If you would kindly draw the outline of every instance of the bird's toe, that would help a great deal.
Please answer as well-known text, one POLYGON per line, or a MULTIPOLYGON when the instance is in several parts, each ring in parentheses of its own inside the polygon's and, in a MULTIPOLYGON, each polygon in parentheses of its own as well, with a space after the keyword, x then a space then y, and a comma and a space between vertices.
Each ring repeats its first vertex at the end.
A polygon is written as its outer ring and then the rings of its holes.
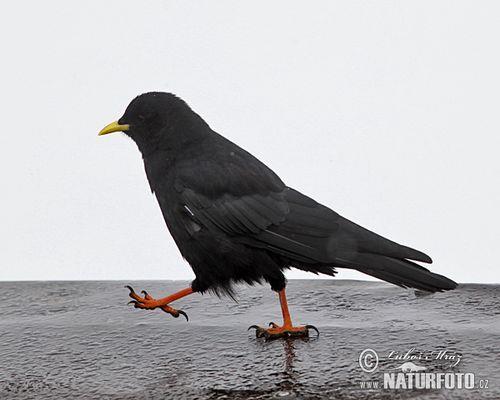
POLYGON ((140 309, 153 310, 159 308, 165 312, 177 319, 182 314, 186 319, 186 321, 190 321, 188 315, 182 310, 178 310, 168 305, 158 301, 151 296, 146 290, 141 290, 142 297, 136 293, 132 287, 128 285, 124 286, 130 291, 128 296, 133 299, 127 304, 132 304, 135 308, 140 309))
POLYGON ((289 326, 279 326, 272 322, 269 324, 270 328, 263 328, 256 325, 253 325, 248 328, 248 330, 255 329, 255 333, 257 338, 265 338, 266 340, 270 340, 279 338, 300 337, 305 338, 309 337, 309 330, 314 330, 319 337, 319 330, 312 325, 298 326, 299 327, 289 326))

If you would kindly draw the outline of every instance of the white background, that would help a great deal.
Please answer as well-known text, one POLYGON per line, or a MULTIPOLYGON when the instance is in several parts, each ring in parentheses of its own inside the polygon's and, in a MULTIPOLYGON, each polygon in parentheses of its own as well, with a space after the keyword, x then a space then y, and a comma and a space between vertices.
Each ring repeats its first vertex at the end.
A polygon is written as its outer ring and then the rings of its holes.
MULTIPOLYGON (((500 193, 499 184, 500 3, 493 1, 367 1, 279 2, 257 1, 114 1, 16 1, 3 5, 0 20, 1 69, 0 80, 0 180, 2 188, 0 214, 0 280, 76 279, 188 279, 194 276, 170 237, 146 181, 141 158, 134 144, 121 134, 97 138, 97 133, 104 125, 120 117, 131 98, 150 90, 172 91, 186 100, 214 129, 253 153, 277 172, 288 185, 302 191, 353 220, 394 240, 428 252, 434 259, 433 270, 461 282, 500 282, 497 259, 500 193)), ((355 272, 340 272, 340 278, 369 278, 355 272)), ((294 270, 287 277, 313 277, 294 270)))

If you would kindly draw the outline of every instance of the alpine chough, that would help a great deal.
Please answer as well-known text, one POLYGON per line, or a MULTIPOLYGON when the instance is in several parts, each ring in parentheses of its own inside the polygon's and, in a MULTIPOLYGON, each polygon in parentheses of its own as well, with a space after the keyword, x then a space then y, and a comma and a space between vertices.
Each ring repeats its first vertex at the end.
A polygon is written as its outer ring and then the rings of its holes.
POLYGON ((269 168, 249 153, 216 132, 181 99, 170 93, 152 92, 140 95, 131 102, 121 118, 102 129, 99 136, 122 130, 136 143, 142 155, 149 184, 157 199, 167 226, 181 253, 193 269, 196 277, 188 288, 160 299, 155 299, 143 290, 141 297, 128 286, 134 307, 149 310, 159 308, 175 317, 185 313, 170 306, 173 301, 195 292, 203 293, 207 291, 232 295, 232 284, 239 282, 250 284, 266 282, 278 293, 284 321, 282 327, 272 323, 270 328, 254 327, 258 336, 269 338, 307 335, 311 326, 292 326, 285 293, 286 280, 283 271, 292 268, 334 276, 337 268, 354 269, 404 288, 412 288, 432 292, 455 289, 458 284, 443 276, 432 272, 415 262, 432 263, 431 258, 422 252, 389 240, 358 225, 287 185, 269 168))

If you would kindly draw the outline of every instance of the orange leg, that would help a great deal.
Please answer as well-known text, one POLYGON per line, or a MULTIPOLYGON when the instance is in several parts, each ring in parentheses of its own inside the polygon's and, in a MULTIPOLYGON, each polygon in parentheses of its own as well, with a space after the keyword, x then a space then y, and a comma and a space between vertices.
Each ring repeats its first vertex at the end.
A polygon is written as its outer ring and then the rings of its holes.
POLYGON ((256 328, 256 337, 263 337, 267 339, 272 339, 280 337, 289 337, 293 336, 306 337, 309 335, 309 329, 315 330, 319 336, 319 331, 313 325, 309 325, 293 327, 290 314, 288 307, 285 290, 284 288, 278 293, 283 317, 283 325, 279 326, 273 322, 270 323, 270 328, 264 328, 254 325, 252 325, 249 329, 256 328))
POLYGON ((158 299, 151 297, 144 289, 141 293, 145 296, 143 298, 137 294, 132 287, 127 285, 126 287, 130 290, 129 296, 133 299, 129 304, 134 304, 135 309, 136 308, 152 310, 158 308, 171 315, 176 318, 181 314, 188 320, 188 316, 184 311, 175 309, 175 308, 169 306, 169 302, 170 303, 181 298, 193 293, 193 291, 191 287, 182 290, 166 297, 158 299))
POLYGON ((290 314, 289 312, 288 305, 286 297, 285 289, 282 289, 279 293, 279 297, 281 309, 282 310, 283 322, 284 322, 283 327, 292 327, 292 323, 290 314))

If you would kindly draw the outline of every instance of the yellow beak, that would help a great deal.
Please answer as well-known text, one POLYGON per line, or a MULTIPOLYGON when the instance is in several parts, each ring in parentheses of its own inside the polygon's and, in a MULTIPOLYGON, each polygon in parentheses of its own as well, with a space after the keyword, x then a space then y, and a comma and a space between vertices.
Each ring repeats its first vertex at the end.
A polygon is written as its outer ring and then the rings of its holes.
POLYGON ((127 124, 120 125, 117 120, 107 125, 99 132, 98 136, 100 136, 108 134, 119 131, 128 131, 129 129, 129 125, 127 124))

